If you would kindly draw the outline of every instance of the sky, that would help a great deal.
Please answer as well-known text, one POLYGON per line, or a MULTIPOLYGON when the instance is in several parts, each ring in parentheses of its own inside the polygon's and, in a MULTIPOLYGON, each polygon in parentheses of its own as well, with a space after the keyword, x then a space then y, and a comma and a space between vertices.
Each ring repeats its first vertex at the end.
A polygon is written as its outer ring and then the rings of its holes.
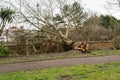
MULTIPOLYGON (((120 15, 119 16, 120 12, 112 10, 110 11, 110 9, 106 9, 107 3, 108 1, 112 1, 113 2, 113 0, 69 0, 70 2, 73 2, 73 1, 80 1, 81 2, 82 1, 82 4, 84 8, 88 10, 94 12, 100 15, 100 14, 109 14, 109 15, 112 15, 120 19, 120 15), (110 12, 109 11, 110 11, 110 12)), ((12 1, 12 0, 9 0, 9 1, 12 1)), ((29 1, 32 1, 32 0, 29 0, 29 1)), ((5 0, 2 0, 5 1, 5 0)), ((8 0, 7 1, 8 1, 8 0)), ((114 0, 115 1, 115 0, 114 0)), ((119 10, 120 11, 120 10, 119 10)))
POLYGON ((108 8, 110 9, 107 8, 108 6, 107 2, 111 0, 82 0, 83 6, 88 10, 95 12, 100 15, 101 14, 105 14, 103 15, 107 14, 111 15, 119 19, 120 19, 120 13, 117 9, 117 11, 114 9, 112 9, 108 8))
MULTIPOLYGON (((119 10, 116 11, 112 9, 111 11, 110 8, 108 9, 105 7, 108 6, 107 3, 109 1, 114 1, 112 0, 75 0, 76 1, 80 1, 81 2, 82 1, 82 4, 85 9, 98 14, 100 15, 101 14, 105 15, 106 14, 112 15, 113 16, 119 19, 120 19, 120 10, 118 11, 119 10)), ((71 2, 74 1, 74 0, 70 0, 71 2)), ((3 3, 0 3, 0 7, 2 4, 3 3)), ((28 1, 33 1, 31 0, 30 0, 28 1)), ((1 1, 2 0, 0 0, 0 1, 1 1)), ((3 0, 3 1, 4 1, 5 0, 3 0)), ((10 0, 11 1, 13 0, 10 0)), ((119 7, 119 9, 120 9, 120 8, 119 7)), ((7 1, 8 1, 8 0, 7 0, 7 1)))
POLYGON ((82 0, 82 1, 86 8, 87 8, 93 11, 93 12, 97 12, 103 14, 107 13, 105 7, 106 1, 109 1, 107 0, 82 0))

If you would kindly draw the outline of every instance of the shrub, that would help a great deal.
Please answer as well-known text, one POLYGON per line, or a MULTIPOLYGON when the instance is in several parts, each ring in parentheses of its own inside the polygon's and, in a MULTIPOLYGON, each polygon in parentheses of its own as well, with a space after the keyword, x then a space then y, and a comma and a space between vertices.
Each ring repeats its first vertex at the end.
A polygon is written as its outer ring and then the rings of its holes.
POLYGON ((117 36, 113 38, 112 41, 113 47, 116 49, 120 49, 120 36, 117 36))
POLYGON ((0 56, 8 56, 9 52, 9 50, 4 44, 0 43, 0 56))

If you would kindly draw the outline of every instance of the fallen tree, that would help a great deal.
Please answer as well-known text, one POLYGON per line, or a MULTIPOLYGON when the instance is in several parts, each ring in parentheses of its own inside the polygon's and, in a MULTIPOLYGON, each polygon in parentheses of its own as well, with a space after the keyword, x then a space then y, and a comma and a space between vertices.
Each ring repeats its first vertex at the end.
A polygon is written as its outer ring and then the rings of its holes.
POLYGON ((30 25, 41 32, 43 32, 43 36, 44 34, 47 38, 47 40, 58 40, 62 41, 63 46, 65 50, 66 51, 73 48, 74 47, 72 47, 75 40, 70 38, 69 33, 71 33, 72 28, 73 29, 77 31, 79 34, 79 30, 78 29, 82 27, 82 23, 84 22, 87 17, 87 13, 84 10, 80 3, 75 1, 74 0, 72 4, 71 5, 69 1, 63 0, 49 0, 45 1, 37 0, 31 0, 31 2, 27 0, 15 0, 14 3, 10 2, 8 3, 12 6, 11 7, 15 9, 17 13, 16 14, 16 22, 20 23, 24 23, 28 24, 28 26, 30 25), (19 5, 21 7, 19 7, 15 5, 19 5), (70 41, 72 42, 69 42, 70 41))

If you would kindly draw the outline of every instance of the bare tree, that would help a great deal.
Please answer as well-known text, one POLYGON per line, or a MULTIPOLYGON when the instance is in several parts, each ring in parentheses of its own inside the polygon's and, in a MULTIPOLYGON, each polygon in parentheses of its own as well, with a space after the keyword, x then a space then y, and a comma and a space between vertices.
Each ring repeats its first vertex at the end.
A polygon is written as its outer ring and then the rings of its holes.
MULTIPOLYGON (((17 0, 13 1, 17 3, 12 3, 12 2, 10 3, 12 7, 16 10, 17 10, 17 18, 18 16, 17 20, 20 22, 25 22, 32 25, 33 26, 40 30, 41 30, 41 26, 48 27, 50 27, 54 29, 54 31, 57 31, 57 33, 52 32, 46 29, 42 29, 42 31, 46 32, 47 34, 51 34, 61 38, 63 39, 67 39, 68 37, 69 30, 73 27, 73 24, 75 24, 74 19, 78 18, 77 17, 73 17, 73 15, 70 15, 70 14, 74 14, 72 13, 74 12, 70 11, 70 9, 73 10, 71 9, 73 8, 69 8, 69 15, 69 16, 70 17, 67 16, 64 20, 65 21, 64 23, 59 25, 55 23, 57 23, 57 21, 55 21, 55 18, 58 13, 62 19, 64 18, 62 17, 66 17, 62 15, 63 13, 63 8, 66 4, 69 7, 70 4, 68 0, 45 0, 47 1, 39 0, 31 0, 31 2, 27 0, 19 0, 15 1, 17 0), (64 27, 66 30, 64 32, 59 28, 64 27), (70 18, 71 19, 67 19, 69 18, 70 18), (16 6, 17 5, 19 6, 16 6)), ((81 10, 81 14, 83 14, 82 12, 81 10)), ((81 18, 80 16, 79 18, 81 18)), ((77 24, 76 26, 78 26, 77 24)))

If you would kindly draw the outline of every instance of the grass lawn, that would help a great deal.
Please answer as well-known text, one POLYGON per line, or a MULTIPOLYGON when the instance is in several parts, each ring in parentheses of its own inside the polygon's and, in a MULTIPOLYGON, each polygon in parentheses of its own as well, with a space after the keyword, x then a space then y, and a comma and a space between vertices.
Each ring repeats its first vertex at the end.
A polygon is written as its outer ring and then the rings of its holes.
POLYGON ((61 53, 50 53, 46 54, 32 55, 28 57, 22 56, 24 57, 17 56, 19 57, 5 58, 0 59, 0 64, 9 63, 23 62, 28 61, 34 61, 41 60, 56 59, 70 58, 77 57, 83 57, 98 56, 112 55, 116 54, 119 55, 120 54, 120 50, 99 50, 93 51, 90 53, 80 53, 80 51, 78 51, 72 50, 67 52, 61 53))
POLYGON ((120 55, 120 50, 96 50, 98 51, 94 51, 90 54, 101 56, 104 55, 102 56, 106 55, 110 55, 115 54, 120 55))
POLYGON ((60 68, 52 68, 40 70, 27 71, 17 72, 6 73, 0 74, 0 80, 120 80, 120 63, 104 63, 106 64, 101 64, 91 65, 93 64, 85 65, 80 65, 68 67, 60 68))

